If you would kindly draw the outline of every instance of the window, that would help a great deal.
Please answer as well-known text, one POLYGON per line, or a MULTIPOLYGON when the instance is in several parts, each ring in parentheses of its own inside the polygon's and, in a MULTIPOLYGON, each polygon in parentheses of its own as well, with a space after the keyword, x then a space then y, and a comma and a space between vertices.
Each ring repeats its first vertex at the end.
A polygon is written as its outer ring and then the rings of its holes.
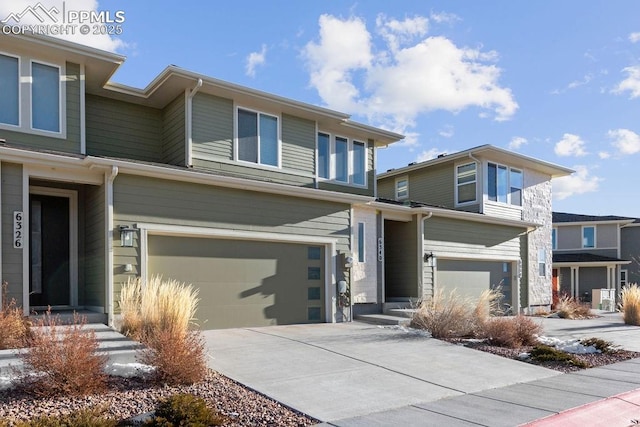
POLYGON ((539 249, 538 254, 538 256, 539 276, 544 277, 546 277, 546 251, 543 249, 539 249))
POLYGON ((365 223, 359 221, 358 225, 357 236, 357 242, 358 248, 357 246, 358 262, 365 262, 365 223))
POLYGON ((318 178, 336 181, 341 183, 365 186, 367 182, 367 146, 365 143, 338 136, 331 137, 329 134, 322 132, 317 134, 317 172, 318 178))
POLYGON ((408 178, 406 177, 402 177, 404 178, 398 178, 395 182, 396 188, 395 192, 397 200, 401 200, 408 199, 409 195, 408 182, 408 178))
POLYGON ((19 59, 17 58, 0 54, 0 92, 3 96, 0 96, 0 123, 17 126, 19 126, 19 100, 20 96, 19 89, 19 59))
POLYGON ((591 226, 584 226, 582 229, 582 248, 595 248, 596 244, 596 236, 595 227, 591 226))
POLYGON ((476 201, 476 183, 477 179, 476 174, 476 162, 462 165, 456 166, 456 177, 457 203, 462 204, 476 201))
POLYGON ((60 132, 60 71, 58 67, 32 62, 31 115, 32 128, 35 129, 53 132, 60 132))
POLYGON ((242 109, 238 109, 237 114, 237 156, 238 160, 261 164, 271 166, 279 166, 279 152, 278 121, 277 117, 242 109))
POLYGON ((552 249, 555 250, 557 249, 557 228, 553 228, 552 231, 552 249))
POLYGON ((321 247, 311 246, 309 247, 308 248, 308 259, 311 260, 320 260, 321 258, 321 247))
POLYGON ((518 206, 522 206, 522 198, 523 174, 520 170, 492 163, 489 163, 487 169, 487 196, 489 200, 518 206))
POLYGON ((620 287, 623 288, 627 285, 628 281, 627 277, 628 273, 628 270, 620 270, 620 287))

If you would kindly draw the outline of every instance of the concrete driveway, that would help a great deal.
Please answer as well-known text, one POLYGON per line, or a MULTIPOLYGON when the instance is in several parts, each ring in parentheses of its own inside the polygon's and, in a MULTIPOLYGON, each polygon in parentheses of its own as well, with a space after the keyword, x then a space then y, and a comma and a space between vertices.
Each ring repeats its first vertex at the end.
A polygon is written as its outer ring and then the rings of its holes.
POLYGON ((384 327, 354 322, 352 323, 280 326, 260 328, 213 330, 204 332, 211 355, 210 366, 217 371, 308 415, 326 422, 366 415, 506 386, 561 375, 555 371, 446 343, 429 337, 421 332, 392 327, 384 327))

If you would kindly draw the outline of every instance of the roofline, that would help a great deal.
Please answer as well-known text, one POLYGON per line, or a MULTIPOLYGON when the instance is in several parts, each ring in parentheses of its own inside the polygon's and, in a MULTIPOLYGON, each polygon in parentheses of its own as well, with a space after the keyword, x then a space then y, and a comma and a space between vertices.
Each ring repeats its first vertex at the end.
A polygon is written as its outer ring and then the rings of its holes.
POLYGON ((553 222, 551 226, 556 227, 562 225, 590 225, 599 224, 603 225, 614 224, 620 224, 623 226, 627 226, 634 223, 635 219, 625 219, 623 220, 608 220, 600 221, 596 220, 590 221, 573 221, 553 222))
POLYGON ((489 150, 497 151, 507 155, 513 156, 529 162, 541 164, 549 168, 555 169, 560 172, 551 176, 556 177, 570 175, 576 171, 569 168, 521 154, 497 147, 490 144, 486 144, 465 150, 433 159, 385 172, 378 175, 377 179, 386 178, 392 176, 403 174, 426 167, 468 157, 489 150))
POLYGON ((612 265, 612 264, 617 265, 626 265, 631 263, 633 261, 620 260, 622 261, 600 261, 578 262, 552 262, 552 267, 569 267, 577 265, 583 267, 590 267, 612 265))
POLYGON ((60 165, 85 169, 99 167, 107 170, 113 167, 117 167, 120 173, 194 183, 281 195, 349 204, 364 204, 375 199, 371 196, 365 196, 339 192, 267 182, 257 181, 242 178, 214 175, 192 170, 174 169, 167 166, 143 164, 129 161, 89 156, 81 157, 61 154, 22 150, 18 148, 0 146, 0 154, 4 161, 34 161, 40 164, 48 166, 60 165))
POLYGON ((450 218, 490 224, 501 225, 522 228, 526 228, 528 232, 538 228, 543 224, 495 217, 491 217, 476 213, 424 206, 420 207, 413 207, 401 205, 395 205, 376 201, 367 203, 367 205, 382 211, 387 211, 411 214, 422 213, 427 214, 432 214, 433 216, 450 218))

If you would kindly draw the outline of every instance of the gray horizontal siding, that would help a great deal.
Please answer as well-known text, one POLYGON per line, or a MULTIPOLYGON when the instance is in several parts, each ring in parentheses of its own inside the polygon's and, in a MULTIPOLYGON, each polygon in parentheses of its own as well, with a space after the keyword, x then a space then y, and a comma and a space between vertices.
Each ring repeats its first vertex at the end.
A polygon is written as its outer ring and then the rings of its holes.
POLYGON ((318 188, 323 190, 354 194, 359 195, 370 196, 374 197, 374 189, 372 185, 367 188, 356 187, 347 185, 342 185, 324 181, 319 181, 318 188))
POLYGON ((395 199, 395 176, 390 178, 382 179, 378 181, 377 186, 377 197, 382 198, 391 199, 395 199))
POLYGON ((315 172, 315 159, 316 127, 315 122, 308 120, 284 114, 282 114, 282 167, 288 169, 302 172, 308 175, 313 175, 315 172))
POLYGON ((263 168, 254 168, 251 164, 243 163, 228 163, 218 162, 211 160, 205 160, 193 158, 193 166, 194 170, 201 169, 208 172, 213 172, 222 175, 243 178, 248 178, 261 181, 278 183, 299 186, 312 187, 314 180, 312 177, 305 177, 290 172, 277 169, 270 170, 263 168))
POLYGON ((446 218, 434 217, 425 221, 425 233, 424 245, 425 251, 432 252, 438 257, 451 258, 460 258, 484 260, 516 260, 520 258, 520 235, 525 229, 498 225, 477 223, 446 218))
POLYGON ((162 162, 162 111, 157 109, 91 95, 86 96, 86 127, 87 153, 91 155, 107 156, 147 161, 162 162))
POLYGON ((23 298, 22 286, 23 278, 22 274, 23 264, 23 250, 13 248, 13 211, 23 211, 22 202, 23 193, 22 190, 22 166, 17 164, 2 162, 0 166, 1 170, 1 209, 2 232, 2 280, 9 283, 7 298, 14 298, 20 306, 23 305, 23 298))
POLYGON ((100 186, 86 186, 85 213, 84 242, 84 286, 82 287, 84 292, 84 304, 90 306, 105 306, 105 230, 106 226, 105 209, 105 190, 104 185, 100 186))
POLYGON ((186 161, 185 156, 186 152, 185 129, 185 98, 183 94, 180 94, 162 110, 162 121, 163 125, 162 132, 162 146, 163 162, 174 165, 182 166, 186 165, 186 161))
MULTIPOLYGON (((557 228, 557 250, 573 250, 582 249, 582 225, 559 225, 557 228)), ((593 224, 596 229, 596 248, 618 248, 618 229, 616 224, 601 224, 599 225, 593 224)), ((587 249, 592 252, 595 249, 587 249)))
POLYGON ((234 117, 233 101, 232 100, 201 93, 199 93, 192 99, 192 155, 194 159, 211 157, 229 160, 233 160, 233 141, 234 131, 233 129, 234 117))
POLYGON ((501 204, 493 203, 484 203, 484 211, 483 213, 489 216, 504 218, 509 219, 522 220, 522 209, 518 207, 501 204))

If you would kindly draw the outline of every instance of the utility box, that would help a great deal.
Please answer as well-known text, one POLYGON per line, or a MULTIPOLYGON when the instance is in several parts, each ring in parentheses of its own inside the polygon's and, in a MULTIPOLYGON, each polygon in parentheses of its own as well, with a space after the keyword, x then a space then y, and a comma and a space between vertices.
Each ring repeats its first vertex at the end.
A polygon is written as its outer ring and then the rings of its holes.
POLYGON ((601 309, 607 311, 614 311, 615 305, 615 289, 593 289, 592 292, 592 302, 591 300, 592 309, 601 309))

